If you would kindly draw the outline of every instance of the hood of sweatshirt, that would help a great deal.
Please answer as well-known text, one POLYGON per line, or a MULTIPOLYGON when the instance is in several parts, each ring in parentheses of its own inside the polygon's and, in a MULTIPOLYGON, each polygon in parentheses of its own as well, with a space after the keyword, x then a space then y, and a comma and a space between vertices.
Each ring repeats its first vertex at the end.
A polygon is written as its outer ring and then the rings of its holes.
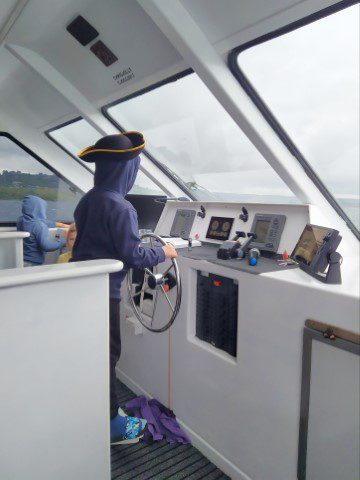
POLYGON ((96 161, 94 180, 94 184, 96 189, 113 191, 118 193, 124 197, 129 192, 133 186, 140 166, 140 158, 139 156, 131 160, 116 160, 118 159, 111 160, 109 159, 96 161))
POLYGON ((47 203, 42 199, 36 196, 32 195, 28 195, 23 198, 22 204, 22 215, 20 218, 24 222, 46 221, 46 217, 47 203))

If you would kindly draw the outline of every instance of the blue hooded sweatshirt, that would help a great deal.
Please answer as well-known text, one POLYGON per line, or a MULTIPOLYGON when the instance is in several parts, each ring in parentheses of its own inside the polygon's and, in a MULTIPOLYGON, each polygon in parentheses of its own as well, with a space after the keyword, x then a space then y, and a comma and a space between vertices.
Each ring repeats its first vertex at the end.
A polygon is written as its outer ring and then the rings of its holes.
POLYGON ((120 286, 129 268, 142 268, 154 266, 165 260, 165 254, 161 247, 149 248, 141 248, 138 233, 138 222, 136 210, 124 197, 132 189, 140 164, 140 156, 134 159, 126 161, 117 159, 112 160, 102 159, 96 162, 94 181, 94 187, 80 201, 74 214, 77 231, 77 237, 73 249, 72 261, 79 261, 95 259, 119 259, 125 264, 122 271, 110 274, 110 299, 120 299, 120 286))
POLYGON ((43 264, 44 260, 44 252, 54 251, 64 246, 67 243, 65 239, 58 240, 53 242, 49 240, 49 227, 51 228, 56 226, 55 222, 46 219, 46 211, 47 205, 44 200, 36 196, 30 195, 24 197, 22 204, 22 216, 19 217, 17 221, 17 230, 29 232, 30 236, 24 239, 24 261, 37 265, 43 264))

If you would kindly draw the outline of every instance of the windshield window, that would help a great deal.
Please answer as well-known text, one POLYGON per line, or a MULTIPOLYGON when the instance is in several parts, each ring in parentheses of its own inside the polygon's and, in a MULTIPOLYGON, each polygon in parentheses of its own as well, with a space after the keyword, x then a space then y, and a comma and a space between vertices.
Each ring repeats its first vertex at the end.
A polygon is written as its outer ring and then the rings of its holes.
POLYGON ((69 184, 10 139, 5 136, 0 136, 0 223, 14 223, 21 214, 21 202, 25 195, 35 195, 40 197, 47 202, 47 216, 49 220, 68 222, 72 222, 74 210, 82 195, 82 194, 69 184))
POLYGON ((83 149, 93 144, 103 136, 84 119, 79 119, 72 122, 49 131, 48 135, 59 144, 68 152, 75 157, 90 169, 94 170, 93 164, 84 162, 77 157, 77 154, 83 149))
POLYGON ((277 118, 315 171, 357 227, 359 227, 359 60, 359 5, 355 5, 291 32, 255 46, 238 54, 238 65, 267 105, 277 118))
POLYGON ((145 136, 147 150, 159 161, 185 181, 199 200, 212 200, 283 203, 297 202, 296 198, 285 184, 255 148, 197 75, 193 73, 138 96, 112 106, 108 107, 107 112, 122 128, 140 130, 145 136))
MULTIPOLYGON (((103 136, 84 119, 80 119, 65 125, 61 126, 48 132, 48 135, 59 144, 68 152, 73 156, 77 157, 77 154, 83 149, 93 144, 103 136)), ((148 177, 140 170, 137 175, 135 183, 129 194, 155 195, 165 195, 165 193, 148 177)), ((93 171, 94 171, 94 164, 85 162, 79 159, 81 162, 93 171)))

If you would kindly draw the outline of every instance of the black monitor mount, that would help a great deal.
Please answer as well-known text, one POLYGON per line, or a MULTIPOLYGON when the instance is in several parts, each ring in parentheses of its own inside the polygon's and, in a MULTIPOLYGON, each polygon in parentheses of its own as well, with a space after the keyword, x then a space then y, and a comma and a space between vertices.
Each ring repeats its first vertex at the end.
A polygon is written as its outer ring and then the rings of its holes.
POLYGON ((323 283, 332 284, 342 284, 341 270, 341 266, 343 258, 340 253, 336 251, 329 252, 327 256, 328 260, 328 268, 326 273, 316 272, 309 266, 301 263, 299 264, 300 268, 310 275, 323 283))

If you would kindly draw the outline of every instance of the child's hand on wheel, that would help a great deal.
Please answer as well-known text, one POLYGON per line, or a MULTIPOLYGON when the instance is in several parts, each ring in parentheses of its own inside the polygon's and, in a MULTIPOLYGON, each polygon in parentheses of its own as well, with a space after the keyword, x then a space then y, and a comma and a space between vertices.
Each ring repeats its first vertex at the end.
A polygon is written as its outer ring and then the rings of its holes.
POLYGON ((162 247, 163 250, 165 254, 165 257, 170 259, 175 258, 177 258, 177 254, 176 250, 172 244, 168 243, 168 244, 162 247))

